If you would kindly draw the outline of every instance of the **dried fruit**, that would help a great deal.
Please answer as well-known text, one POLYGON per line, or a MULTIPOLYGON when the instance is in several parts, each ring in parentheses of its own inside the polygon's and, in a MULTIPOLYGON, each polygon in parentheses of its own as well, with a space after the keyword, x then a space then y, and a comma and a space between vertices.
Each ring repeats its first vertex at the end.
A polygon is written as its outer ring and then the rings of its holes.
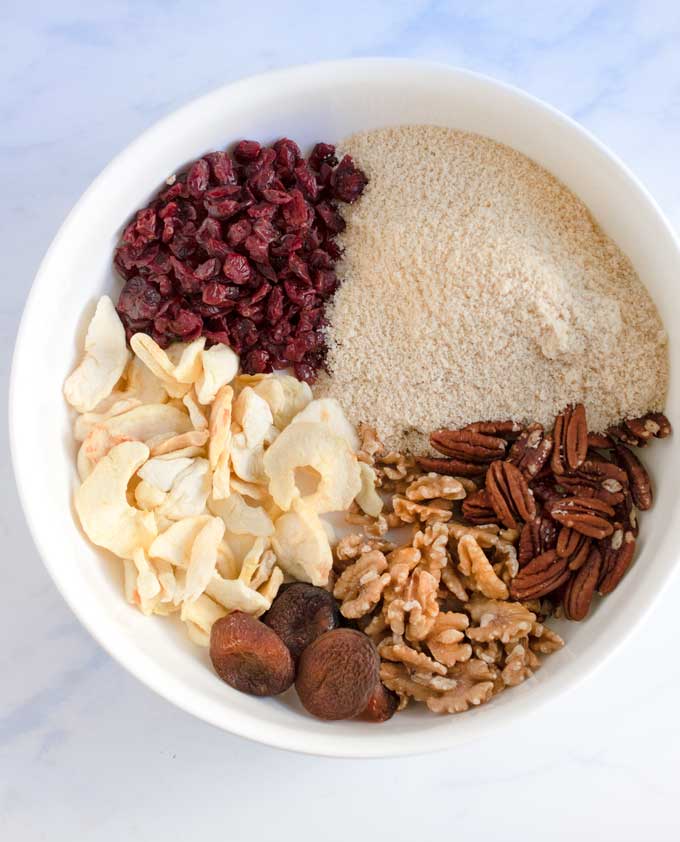
POLYGON ((374 645, 366 635, 351 629, 342 628, 327 632, 319 637, 303 651, 298 664, 298 671, 295 684, 301 702, 310 713, 324 720, 337 720, 355 717, 365 709, 379 679, 379 658, 374 645))
POLYGON ((212 627, 210 639, 210 657, 214 668, 220 678, 232 687, 242 692, 257 696, 271 696, 280 694, 292 685, 294 678, 294 665, 292 656, 287 647, 275 632, 261 621, 241 611, 236 611, 216 621, 212 627))
POLYGON ((290 585, 277 596, 268 612, 262 618, 263 622, 275 631, 288 647, 296 662, 304 649, 322 634, 337 627, 340 621, 340 615, 335 601, 329 592, 321 588, 298 582, 290 585))
POLYGON ((367 704, 365 708, 357 718, 371 722, 384 722, 388 720, 393 716, 397 709, 399 701, 397 694, 387 688, 379 680, 370 696, 367 704))
POLYGON ((333 268, 341 252, 334 239, 345 225, 336 202, 353 202, 360 196, 368 180, 347 155, 338 165, 329 144, 318 144, 306 163, 294 141, 284 138, 269 148, 245 139, 236 145, 231 158, 226 152, 211 152, 193 163, 139 212, 126 228, 114 256, 115 267, 126 282, 116 305, 128 339, 139 331, 152 336, 161 347, 205 336, 209 344, 224 343, 241 356, 243 369, 249 374, 293 367, 298 378, 312 381, 323 364, 326 352, 323 309, 339 284, 333 268))

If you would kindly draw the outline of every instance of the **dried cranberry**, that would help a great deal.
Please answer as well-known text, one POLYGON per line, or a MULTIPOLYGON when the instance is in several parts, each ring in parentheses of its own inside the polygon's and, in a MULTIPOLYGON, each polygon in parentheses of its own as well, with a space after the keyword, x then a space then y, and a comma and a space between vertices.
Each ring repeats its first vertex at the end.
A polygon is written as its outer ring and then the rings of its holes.
POLYGON ((169 188, 160 194, 159 199, 163 202, 169 202, 177 198, 185 198, 188 196, 188 192, 186 184, 183 180, 177 179, 169 188))
POLYGON ((276 152, 276 163, 277 167, 283 168, 288 170, 292 170, 301 156, 300 148, 295 142, 287 138, 282 138, 274 143, 273 147, 276 152))
POLYGON ((334 271, 327 269, 316 270, 314 274, 313 285, 316 291, 325 298, 332 294, 337 289, 338 283, 337 277, 334 271))
POLYGON ((242 140, 234 147, 233 156, 239 163, 247 163, 256 160, 262 146, 257 141, 242 140))
POLYGON ((320 202, 316 207, 316 212, 323 221, 326 227, 333 235, 341 232, 345 229, 345 222, 334 205, 326 202, 320 202))
POLYGON ((230 246, 235 247, 243 243, 250 234, 252 229, 250 222, 244 218, 231 224, 227 231, 227 241, 230 246))
POLYGON ((334 238, 345 226, 335 201, 355 201, 367 180, 347 156, 338 166, 333 145, 318 143, 306 163, 294 141, 282 137, 270 149, 250 140, 236 145, 233 157, 223 151, 209 153, 194 162, 128 223, 114 256, 114 267, 126 281, 117 304, 128 339, 137 331, 147 332, 164 348, 177 339, 190 340, 202 333, 209 343, 224 342, 243 355, 244 369, 255 372, 295 365, 298 376, 312 381, 315 371, 324 365, 325 349, 323 304, 339 285, 333 266, 342 253, 334 238))
POLYGON ((246 238, 244 245, 250 256, 253 260, 259 263, 267 263, 269 259, 268 249, 269 247, 267 242, 263 240, 255 234, 252 234, 246 238))
POLYGON ((218 151, 209 154, 205 156, 209 162, 211 167, 214 180, 220 185, 235 184, 236 182, 232 160, 226 152, 218 151))
POLYGON ((218 219, 225 219, 234 215, 240 207, 240 201, 229 196, 231 189, 228 185, 207 191, 204 198, 203 203, 205 209, 211 217, 218 219))
POLYGON ((197 292, 200 288, 200 280, 194 274, 190 266, 174 257, 171 257, 171 264, 174 272, 175 278, 183 290, 188 293, 197 292))
POLYGON ((310 209, 304 199, 302 192, 298 189, 294 189, 290 191, 291 201, 284 205, 282 211, 284 220, 289 229, 299 229, 309 224, 310 218, 310 209))
POLYGON ((263 199, 273 204, 279 205, 283 205, 291 201, 291 197, 285 191, 276 189, 262 189, 262 195, 263 199))
POLYGON ((212 331, 206 329, 203 334, 206 338, 209 344, 220 344, 231 345, 231 341, 229 333, 225 330, 219 331, 212 331))
POLYGON ((296 234, 287 234, 282 237, 278 243, 272 244, 269 252, 274 256, 286 256, 292 252, 296 251, 302 248, 303 244, 302 238, 296 234))
POLYGON ((291 271, 307 284, 311 284, 311 278, 309 273, 309 269, 305 261, 296 253, 292 253, 289 258, 288 266, 291 271))
POLYGON ((252 225, 252 230, 263 242, 270 243, 278 237, 278 232, 269 220, 262 218, 256 220, 252 225))
POLYGON ((158 312, 162 300, 160 291, 152 284, 143 278, 138 276, 128 280, 120 294, 117 307, 120 314, 131 320, 152 320, 158 312))
POLYGON ((221 306, 232 303, 234 297, 230 293, 230 288, 226 285, 216 282, 212 282, 205 285, 202 290, 202 301, 208 305, 221 306))
POLYGON ((224 261, 222 270, 224 275, 235 284, 245 284, 252 278, 252 269, 247 258, 235 252, 228 252, 224 261))
POLYGON ((208 162, 204 159, 200 159, 193 164, 189 170, 186 183, 189 195, 195 198, 200 198, 207 188, 209 183, 209 176, 210 174, 208 162))
POLYGON ((301 160, 295 168, 295 174, 298 184, 302 189, 310 200, 313 201, 318 197, 319 189, 315 176, 312 172, 308 164, 301 160))
POLYGON ((356 167, 352 159, 349 155, 345 155, 332 174, 330 182, 333 190, 334 197, 342 201, 351 203, 357 200, 362 193, 367 183, 367 179, 364 173, 356 167))
POLYGON ((203 324, 201 317, 189 310, 181 309, 176 318, 172 319, 169 324, 169 331, 187 341, 191 341, 201 335, 203 324))
POLYGON ((313 383, 315 379, 315 370, 308 363, 296 363, 294 366, 294 372, 296 377, 300 380, 309 383, 313 383))
POLYGON ((318 171, 323 163, 333 166, 338 163, 335 157, 335 145, 324 143, 316 143, 309 158, 309 164, 313 169, 318 171))
POLYGON ((194 271, 194 276, 201 281, 209 280, 215 277, 219 274, 221 266, 220 261, 216 258, 212 258, 198 265, 194 271))
POLYGON ((248 215, 253 218, 261 218, 272 219, 277 211, 277 206, 267 202, 261 202, 256 204, 252 204, 247 210, 248 215))
POLYGON ((247 354, 244 360, 243 366, 246 374, 256 374, 271 371, 270 357, 267 351, 259 349, 251 351, 247 354))

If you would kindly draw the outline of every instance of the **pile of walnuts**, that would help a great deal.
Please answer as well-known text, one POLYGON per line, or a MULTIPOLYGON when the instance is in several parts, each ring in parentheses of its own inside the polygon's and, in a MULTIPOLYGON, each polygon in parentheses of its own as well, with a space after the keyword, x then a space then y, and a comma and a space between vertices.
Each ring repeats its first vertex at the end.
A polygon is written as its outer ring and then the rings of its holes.
POLYGON ((354 621, 375 643, 381 658, 380 678, 385 686, 399 695, 401 708, 411 699, 425 703, 430 710, 440 713, 456 713, 485 702, 506 688, 523 682, 540 664, 539 656, 558 650, 564 642, 542 623, 550 608, 539 602, 512 601, 509 588, 518 571, 517 555, 518 531, 495 525, 468 525, 455 517, 454 506, 478 489, 473 480, 423 472, 408 455, 384 453, 373 430, 363 429, 361 457, 374 467, 383 491, 391 492, 390 510, 374 518, 350 513, 349 521, 363 524, 366 535, 353 534, 342 539, 336 547, 334 569, 337 578, 333 590, 343 616, 354 621), (387 530, 402 527, 408 536, 399 544, 385 539, 387 530))

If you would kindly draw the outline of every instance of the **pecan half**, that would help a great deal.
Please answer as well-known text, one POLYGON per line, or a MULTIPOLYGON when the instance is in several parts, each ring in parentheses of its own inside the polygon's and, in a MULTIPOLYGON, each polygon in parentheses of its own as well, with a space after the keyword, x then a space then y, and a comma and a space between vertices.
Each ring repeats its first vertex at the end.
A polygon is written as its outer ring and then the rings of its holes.
POLYGON ((591 549, 591 539, 584 535, 569 527, 563 526, 560 530, 559 534, 557 538, 556 549, 558 556, 568 559, 568 565, 571 570, 578 570, 585 562, 591 549))
POLYGON ((559 485, 570 493, 571 496, 594 498, 599 500, 611 506, 615 506, 622 502, 624 498, 620 485, 613 480, 607 481, 605 480, 602 484, 598 483, 592 483, 579 476, 565 476, 559 478, 559 485), (612 492, 607 486, 615 489, 612 492))
POLYGON ((616 453, 619 464, 627 474, 632 498, 638 509, 647 511, 653 504, 653 493, 650 478, 645 468, 637 457, 630 449, 619 443, 616 447, 616 453))
POLYGON ((433 432, 430 436, 430 443, 434 449, 446 456, 468 462, 486 463, 502 457, 505 451, 506 443, 504 439, 494 436, 486 435, 463 429, 464 430, 440 430, 433 432))
POLYGON ((642 447, 646 442, 632 434, 624 425, 614 425, 607 428, 607 434, 616 441, 623 442, 629 446, 642 447))
POLYGON ((528 521, 533 519, 536 515, 536 506, 534 498, 526 480, 518 468, 508 462, 503 462, 499 460, 492 463, 487 473, 486 486, 490 502, 495 511, 498 518, 503 525, 509 528, 517 528, 519 520, 528 521))
POLYGON ((551 516, 563 526, 567 526, 589 537, 601 539, 611 535, 613 531, 613 525, 607 518, 614 516, 614 508, 594 498, 571 497, 563 500, 556 501, 549 506, 551 516))
POLYGON ((452 459, 432 457, 417 457, 416 461, 423 470, 429 472, 458 477, 477 477, 483 474, 486 469, 486 465, 462 461, 458 459, 452 459))
POLYGON ((556 546, 557 532, 555 523, 548 517, 541 515, 524 524, 520 534, 518 549, 518 564, 522 568, 535 557, 556 546))
POLYGON ((623 525, 623 528, 632 532, 634 536, 638 536, 639 526, 637 514, 630 491, 626 489, 624 492, 624 499, 622 503, 615 507, 615 519, 623 525))
POLYGON ((553 502, 562 499, 566 496, 565 492, 560 490, 556 487, 554 478, 550 477, 537 479, 532 481, 531 488, 534 493, 535 497, 547 506, 553 502))
POLYGON ((522 427, 517 423, 510 420, 504 421, 492 421, 476 422, 466 425, 463 430, 476 433, 505 438, 514 439, 521 433, 522 427))
POLYGON ((605 433, 589 432, 587 438, 588 448, 599 450, 608 450, 614 448, 614 443, 610 437, 605 433))
POLYGON ((551 464, 554 473, 560 475, 569 470, 574 470, 579 467, 586 458, 588 443, 588 433, 585 409, 581 403, 571 407, 567 407, 561 414, 556 417, 553 433, 554 441, 551 464))
POLYGON ((618 585, 632 562, 635 550, 636 540, 635 536, 631 530, 625 530, 619 526, 614 532, 610 538, 603 542, 603 561, 598 590, 601 595, 606 595, 612 592, 618 585))
POLYGON ((662 438, 667 437, 672 432, 670 423, 663 413, 648 413, 640 418, 632 419, 626 419, 622 424, 630 434, 641 442, 647 442, 651 437, 662 438))
POLYGON ((598 549, 593 547, 585 563, 572 578, 567 586, 563 600, 563 606, 566 618, 577 621, 583 620, 588 614, 600 574, 602 563, 602 558, 598 549))
POLYGON ((462 512, 466 519, 475 524, 486 524, 496 521, 496 513, 492 506, 486 489, 481 489, 464 499, 462 506, 462 512))
POLYGON ((509 454, 509 461, 519 468, 529 481, 539 473, 550 457, 553 447, 553 441, 551 435, 546 435, 541 424, 533 424, 523 431, 511 447, 509 454))
POLYGON ((546 595, 562 584, 571 576, 571 572, 568 568, 566 559, 558 557, 556 552, 553 548, 538 556, 522 568, 510 584, 510 595, 515 599, 520 600, 535 599, 546 595))

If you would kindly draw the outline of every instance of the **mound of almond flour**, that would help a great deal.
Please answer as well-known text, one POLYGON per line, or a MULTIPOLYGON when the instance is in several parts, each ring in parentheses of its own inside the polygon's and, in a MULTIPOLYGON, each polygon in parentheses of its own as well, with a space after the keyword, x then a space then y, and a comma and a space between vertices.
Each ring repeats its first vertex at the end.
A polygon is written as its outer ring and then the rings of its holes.
POLYGON ((456 427, 480 419, 511 418, 521 422, 538 421, 548 425, 567 402, 584 402, 591 429, 600 430, 620 420, 663 408, 668 380, 667 339, 659 314, 628 259, 598 226, 583 203, 546 170, 514 150, 478 135, 431 126, 407 126, 360 133, 345 141, 341 152, 350 154, 371 179, 361 199, 344 212, 348 225, 341 243, 346 252, 338 273, 344 280, 328 312, 329 371, 316 386, 317 395, 337 397, 353 422, 371 423, 391 448, 421 451, 427 447, 426 433, 439 427, 456 427))

